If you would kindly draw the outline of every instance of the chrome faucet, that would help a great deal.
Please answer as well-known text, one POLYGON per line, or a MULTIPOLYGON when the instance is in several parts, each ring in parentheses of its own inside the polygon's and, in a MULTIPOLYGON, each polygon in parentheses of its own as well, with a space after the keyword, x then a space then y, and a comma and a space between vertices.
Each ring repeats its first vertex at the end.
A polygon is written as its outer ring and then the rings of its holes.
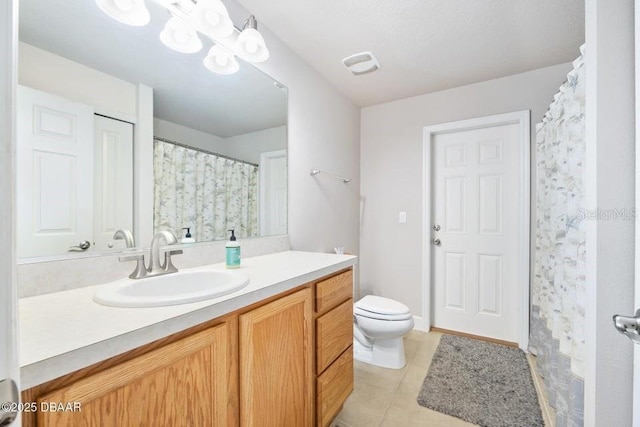
POLYGON ((132 233, 129 229, 119 229, 114 233, 113 238, 115 240, 124 240, 125 242, 126 248, 134 248, 135 246, 135 242, 134 237, 132 233))
POLYGON ((145 268, 144 253, 140 252, 119 256, 119 261, 129 261, 133 260, 137 261, 136 269, 129 277, 133 279, 139 279, 178 272, 178 269, 172 264, 171 255, 175 255, 184 253, 181 249, 171 250, 164 249, 164 262, 160 263, 161 246, 166 245, 175 245, 178 241, 176 235, 172 230, 161 230, 154 235, 151 243, 149 265, 145 268))
POLYGON ((174 251, 165 251, 165 258, 164 263, 160 264, 160 249, 161 243, 168 245, 172 245, 178 242, 177 238, 174 232, 170 230, 163 230, 156 233, 152 239, 150 251, 150 260, 148 268, 148 275, 156 275, 177 272, 177 269, 172 265, 170 257, 172 253, 182 253, 182 250, 174 251), (171 268, 172 271, 167 271, 171 268))

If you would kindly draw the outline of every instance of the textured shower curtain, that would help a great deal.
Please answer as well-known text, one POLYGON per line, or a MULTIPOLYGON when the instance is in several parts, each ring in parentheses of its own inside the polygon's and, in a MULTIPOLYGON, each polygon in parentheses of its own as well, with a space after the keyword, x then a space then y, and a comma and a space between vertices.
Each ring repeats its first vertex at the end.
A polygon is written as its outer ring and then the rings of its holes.
POLYGON ((556 410, 556 423, 558 427, 583 425, 584 354, 585 276, 585 224, 584 167, 583 163, 585 152, 585 73, 583 64, 584 46, 580 48, 582 55, 573 63, 574 68, 568 75, 543 119, 536 127, 537 194, 535 246, 535 277, 532 288, 532 301, 530 351, 537 356, 538 371, 543 377, 550 404, 556 410))
POLYGON ((170 227, 178 232, 184 227, 190 227, 192 236, 198 241, 225 240, 231 234, 226 230, 235 229, 237 237, 250 237, 258 235, 258 207, 257 203, 258 167, 256 166, 158 140, 154 142, 154 230, 170 227))

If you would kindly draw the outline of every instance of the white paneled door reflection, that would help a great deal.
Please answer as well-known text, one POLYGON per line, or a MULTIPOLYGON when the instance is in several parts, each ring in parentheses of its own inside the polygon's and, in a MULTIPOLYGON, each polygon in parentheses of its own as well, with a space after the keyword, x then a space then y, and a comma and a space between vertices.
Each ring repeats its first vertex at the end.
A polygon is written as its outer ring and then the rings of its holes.
POLYGON ((432 216, 434 225, 439 225, 441 230, 431 233, 442 242, 432 250, 433 298, 433 326, 513 342, 518 342, 517 314, 518 300, 518 199, 519 177, 519 126, 514 124, 438 135, 433 138, 432 177, 434 199, 432 216))
POLYGON ((22 258, 65 254, 83 240, 91 243, 89 251, 97 250, 101 252, 119 250, 124 247, 124 241, 113 241, 113 234, 119 228, 133 229, 133 124, 94 114, 93 107, 25 86, 19 86, 17 101, 17 237, 18 256, 22 258))
POLYGON ((19 119, 17 125, 17 195, 18 257, 40 256, 65 253, 68 248, 84 240, 92 241, 93 159, 93 122, 94 112, 92 107, 71 101, 37 90, 21 86, 18 88, 17 109, 19 119))

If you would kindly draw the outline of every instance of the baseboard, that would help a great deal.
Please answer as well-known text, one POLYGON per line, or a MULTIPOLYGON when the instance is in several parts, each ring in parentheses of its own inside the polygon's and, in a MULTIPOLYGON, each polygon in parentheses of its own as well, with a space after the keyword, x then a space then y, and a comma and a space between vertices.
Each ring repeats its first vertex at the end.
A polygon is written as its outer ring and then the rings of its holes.
POLYGON ((425 332, 429 332, 429 326, 425 324, 425 322, 423 318, 419 316, 413 316, 414 320, 414 328, 412 329, 425 332))
POLYGON ((436 327, 431 327, 431 331, 438 332, 445 334, 454 335, 473 339, 487 342, 501 345, 513 348, 518 348, 518 343, 487 337, 457 331, 440 328, 436 327))
POLYGON ((545 424, 546 427, 556 427, 555 412, 549 405, 546 392, 544 388, 543 380, 538 373, 537 368, 536 358, 533 354, 528 354, 527 359, 532 373, 532 377, 539 401, 545 424))

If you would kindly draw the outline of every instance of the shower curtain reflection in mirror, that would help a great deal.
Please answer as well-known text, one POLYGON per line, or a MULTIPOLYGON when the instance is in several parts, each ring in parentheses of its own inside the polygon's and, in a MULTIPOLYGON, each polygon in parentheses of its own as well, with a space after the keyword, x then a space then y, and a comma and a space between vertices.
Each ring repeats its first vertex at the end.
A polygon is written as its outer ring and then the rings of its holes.
POLYGON ((185 227, 190 227, 192 236, 197 242, 226 239, 229 234, 226 230, 235 229, 238 237, 258 237, 258 166, 156 139, 154 143, 154 232, 167 227, 179 231, 185 227))

